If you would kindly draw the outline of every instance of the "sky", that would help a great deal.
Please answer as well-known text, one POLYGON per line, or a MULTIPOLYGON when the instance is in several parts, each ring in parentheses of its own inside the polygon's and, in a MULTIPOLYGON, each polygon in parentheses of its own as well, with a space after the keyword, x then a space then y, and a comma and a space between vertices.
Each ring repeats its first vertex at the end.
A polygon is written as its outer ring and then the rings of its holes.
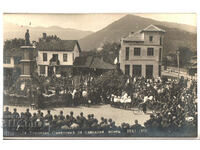
MULTIPOLYGON (((5 24, 7 22, 16 24, 20 26, 23 25, 23 26, 27 26, 31 23, 31 27, 38 26, 48 27, 51 26, 59 26, 65 28, 70 28, 87 31, 93 31, 95 32, 102 29, 113 22, 123 17, 128 14, 4 14, 3 19, 5 24)), ((143 17, 153 19, 160 21, 164 21, 171 22, 180 23, 189 25, 196 26, 196 14, 161 14, 156 13, 152 14, 133 14, 143 17)))

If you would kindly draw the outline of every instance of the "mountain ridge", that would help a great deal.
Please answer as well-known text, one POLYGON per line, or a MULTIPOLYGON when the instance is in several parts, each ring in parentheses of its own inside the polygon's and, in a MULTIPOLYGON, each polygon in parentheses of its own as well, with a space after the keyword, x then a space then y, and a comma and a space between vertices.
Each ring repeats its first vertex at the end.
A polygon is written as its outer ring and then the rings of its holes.
POLYGON ((52 26, 46 27, 38 26, 32 27, 28 26, 24 26, 6 22, 4 22, 3 29, 4 34, 3 35, 4 41, 7 40, 15 38, 24 38, 24 35, 27 29, 29 29, 30 34, 30 38, 31 40, 38 41, 39 38, 42 37, 42 33, 46 32, 48 36, 49 35, 56 35, 62 39, 65 40, 78 40, 88 35, 94 33, 91 31, 85 31, 69 28, 65 28, 58 26, 52 26))
MULTIPOLYGON (((80 45, 83 50, 85 51, 89 51, 98 48, 102 43, 106 41, 109 42, 119 42, 121 38, 126 36, 131 32, 135 32, 139 30, 143 29, 149 25, 152 24, 159 26, 161 24, 162 28, 167 29, 166 35, 168 36, 165 37, 170 37, 171 39, 164 38, 168 41, 164 43, 168 43, 167 52, 172 50, 170 49, 177 49, 178 46, 190 46, 189 42, 191 42, 187 40, 193 40, 196 41, 196 27, 195 27, 188 25, 173 23, 157 21, 152 19, 142 17, 129 14, 114 22, 110 24, 101 30, 91 34, 79 40, 80 45), (177 33, 173 36, 167 35, 170 33, 171 35, 170 29, 177 33), (189 36, 190 38, 186 40, 188 41, 184 40, 184 36, 189 36), (181 40, 187 42, 180 42, 181 40), (178 43, 182 44, 178 45, 178 43), (176 44, 172 43, 175 42, 176 44)), ((192 43, 195 43, 189 48, 193 48, 193 51, 197 50, 196 49, 195 42, 192 41, 192 43)))

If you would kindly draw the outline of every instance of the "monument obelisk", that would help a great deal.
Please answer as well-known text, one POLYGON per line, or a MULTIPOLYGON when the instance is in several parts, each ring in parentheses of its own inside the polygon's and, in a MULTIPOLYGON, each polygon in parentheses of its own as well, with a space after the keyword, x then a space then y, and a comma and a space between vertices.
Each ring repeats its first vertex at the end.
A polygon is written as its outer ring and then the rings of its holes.
POLYGON ((25 46, 22 46, 20 47, 23 52, 23 55, 21 61, 20 60, 21 66, 21 73, 20 78, 31 78, 33 71, 34 67, 33 69, 33 64, 34 60, 33 59, 33 55, 34 47, 31 45, 30 40, 29 30, 27 28, 27 32, 25 34, 25 46))

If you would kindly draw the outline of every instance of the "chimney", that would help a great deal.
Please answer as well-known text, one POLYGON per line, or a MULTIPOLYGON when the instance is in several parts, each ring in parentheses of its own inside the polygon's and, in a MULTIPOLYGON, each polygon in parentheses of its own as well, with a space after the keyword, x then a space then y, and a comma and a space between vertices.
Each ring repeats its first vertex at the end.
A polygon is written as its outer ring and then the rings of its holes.
POLYGON ((46 39, 47 35, 46 33, 43 33, 43 39, 46 39))

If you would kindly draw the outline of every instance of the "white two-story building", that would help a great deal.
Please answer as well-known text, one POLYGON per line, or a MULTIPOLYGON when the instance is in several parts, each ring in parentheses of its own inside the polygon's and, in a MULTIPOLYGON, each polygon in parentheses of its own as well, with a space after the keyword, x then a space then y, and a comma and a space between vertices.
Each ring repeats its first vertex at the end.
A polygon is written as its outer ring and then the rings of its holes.
POLYGON ((73 63, 76 57, 79 57, 81 50, 79 44, 77 40, 53 40, 49 42, 40 42, 38 46, 37 45, 38 53, 37 61, 38 73, 40 75, 47 76, 51 76, 54 74, 59 75, 57 74, 62 74, 63 72, 68 73, 66 72, 71 72, 72 70, 73 63))
POLYGON ((141 76, 149 78, 155 77, 154 78, 161 76, 161 67, 163 48, 163 40, 165 31, 153 25, 150 25, 144 29, 134 33, 130 33, 128 37, 124 38, 121 39, 121 47, 120 51, 119 56, 120 69, 127 75, 129 75, 133 77, 137 76, 141 76))

